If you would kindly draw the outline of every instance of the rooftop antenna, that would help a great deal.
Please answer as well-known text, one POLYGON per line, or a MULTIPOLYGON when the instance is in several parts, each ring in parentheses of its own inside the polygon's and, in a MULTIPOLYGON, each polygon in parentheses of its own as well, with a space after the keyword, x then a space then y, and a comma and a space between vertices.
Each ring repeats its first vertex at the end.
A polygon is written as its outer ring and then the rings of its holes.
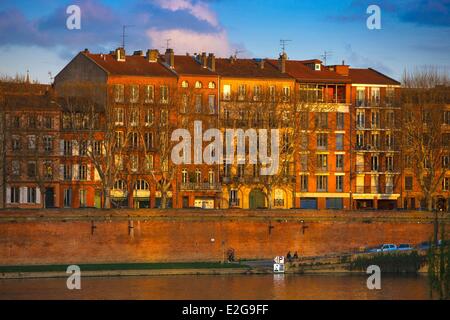
POLYGON ((292 41, 293 40, 284 39, 280 39, 280 45, 282 49, 282 54, 285 54, 286 52, 285 50, 287 45, 289 44, 287 43, 292 41))
POLYGON ((122 33, 122 48, 125 49, 125 38, 127 37, 126 34, 126 29, 130 27, 134 27, 134 25, 123 25, 122 28, 123 28, 122 33))
POLYGON ((170 48, 170 42, 173 40, 169 38, 167 39, 166 40, 166 50, 170 48))
POLYGON ((234 53, 234 58, 237 59, 237 55, 240 53, 246 52, 243 50, 238 50, 236 49, 234 53))
POLYGON ((323 59, 325 67, 326 65, 327 67, 327 62, 328 58, 330 58, 333 54, 333 52, 331 51, 324 51, 324 52, 321 56, 322 60, 323 59))

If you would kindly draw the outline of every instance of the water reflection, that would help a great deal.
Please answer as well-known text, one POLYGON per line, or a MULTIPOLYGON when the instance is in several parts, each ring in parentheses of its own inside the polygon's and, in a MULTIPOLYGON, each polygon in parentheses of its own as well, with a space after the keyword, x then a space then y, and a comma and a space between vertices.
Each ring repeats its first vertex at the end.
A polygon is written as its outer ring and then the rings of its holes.
POLYGON ((176 276, 128 277, 93 278, 82 278, 82 289, 71 291, 66 288, 66 279, 36 279, 14 280, 0 280, 0 299, 177 299, 222 299, 229 300, 252 299, 264 300, 277 299, 298 300, 321 299, 331 300, 352 299, 429 299, 427 279, 425 276, 382 276, 381 290, 368 290, 366 286, 366 277, 362 276, 334 275, 270 275, 176 276))

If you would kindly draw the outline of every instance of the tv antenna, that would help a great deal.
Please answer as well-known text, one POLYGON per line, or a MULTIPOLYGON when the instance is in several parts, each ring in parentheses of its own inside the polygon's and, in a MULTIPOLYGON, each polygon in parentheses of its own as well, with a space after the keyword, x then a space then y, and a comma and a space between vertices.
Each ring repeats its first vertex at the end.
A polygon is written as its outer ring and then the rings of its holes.
POLYGON ((330 58, 333 54, 333 52, 331 51, 324 51, 324 52, 321 56, 322 60, 323 59, 325 67, 326 65, 327 67, 327 62, 328 58, 330 58))
POLYGON ((126 33, 126 29, 132 27, 134 27, 134 25, 123 25, 122 28, 122 48, 125 49, 125 38, 127 37, 126 33))
POLYGON ((236 59, 238 54, 241 53, 246 52, 243 50, 238 50, 236 49, 234 53, 234 58, 236 59))
POLYGON ((289 44, 287 43, 292 41, 293 40, 284 39, 280 39, 280 44, 282 51, 283 54, 287 53, 285 52, 286 46, 289 44))
POLYGON ((170 45, 170 42, 173 40, 169 38, 164 40, 166 40, 166 49, 169 49, 170 45))

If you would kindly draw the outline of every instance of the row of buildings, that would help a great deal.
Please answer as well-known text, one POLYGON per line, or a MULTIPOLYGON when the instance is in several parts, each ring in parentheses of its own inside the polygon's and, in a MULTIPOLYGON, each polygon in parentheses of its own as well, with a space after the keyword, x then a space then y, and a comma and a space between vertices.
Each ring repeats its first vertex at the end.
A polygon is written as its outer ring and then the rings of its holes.
MULTIPOLYGON (((401 137, 401 106, 396 102, 401 86, 399 82, 373 69, 356 69, 344 64, 327 66, 319 60, 289 60, 285 52, 277 59, 216 58, 213 54, 175 55, 171 48, 161 55, 157 50, 137 51, 130 55, 120 48, 107 54, 95 54, 86 50, 79 53, 55 78, 52 86, 26 84, 2 87, 1 144, 3 149, 0 170, 2 182, 1 198, 2 206, 28 208, 54 207, 67 208, 112 206, 134 208, 172 207, 233 208, 375 209, 420 208, 422 197, 417 181, 402 152, 401 137), (194 121, 201 121, 203 132, 214 127, 224 133, 228 129, 280 129, 280 167, 275 176, 260 175, 260 164, 249 164, 249 154, 245 162, 228 164, 224 158, 213 164, 199 163, 174 165, 169 158, 174 144, 170 136, 177 128, 187 128, 194 135, 194 121)), ((450 171, 446 173, 438 195, 448 208, 450 171)), ((208 142, 204 142, 201 150, 207 150, 208 142)))

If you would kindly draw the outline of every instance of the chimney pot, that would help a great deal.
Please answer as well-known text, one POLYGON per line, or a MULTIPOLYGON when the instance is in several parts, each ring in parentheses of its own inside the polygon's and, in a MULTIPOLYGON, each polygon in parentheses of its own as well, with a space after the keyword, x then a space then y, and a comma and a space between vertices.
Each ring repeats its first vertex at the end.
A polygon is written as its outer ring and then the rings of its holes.
POLYGON ((208 65, 209 69, 212 69, 210 70, 215 71, 216 67, 215 66, 215 55, 213 53, 209 53, 208 60, 208 65))
POLYGON ((126 53, 124 48, 118 48, 115 50, 116 60, 119 61, 125 61, 126 59, 126 53))
POLYGON ((279 70, 281 73, 285 73, 286 71, 286 66, 287 54, 285 53, 281 53, 279 59, 278 64, 279 70))
POLYGON ((148 62, 157 62, 159 55, 159 51, 156 49, 148 49, 147 52, 146 57, 148 62))
POLYGON ((174 67, 174 53, 173 49, 168 48, 165 53, 165 60, 169 67, 173 69, 174 67))

